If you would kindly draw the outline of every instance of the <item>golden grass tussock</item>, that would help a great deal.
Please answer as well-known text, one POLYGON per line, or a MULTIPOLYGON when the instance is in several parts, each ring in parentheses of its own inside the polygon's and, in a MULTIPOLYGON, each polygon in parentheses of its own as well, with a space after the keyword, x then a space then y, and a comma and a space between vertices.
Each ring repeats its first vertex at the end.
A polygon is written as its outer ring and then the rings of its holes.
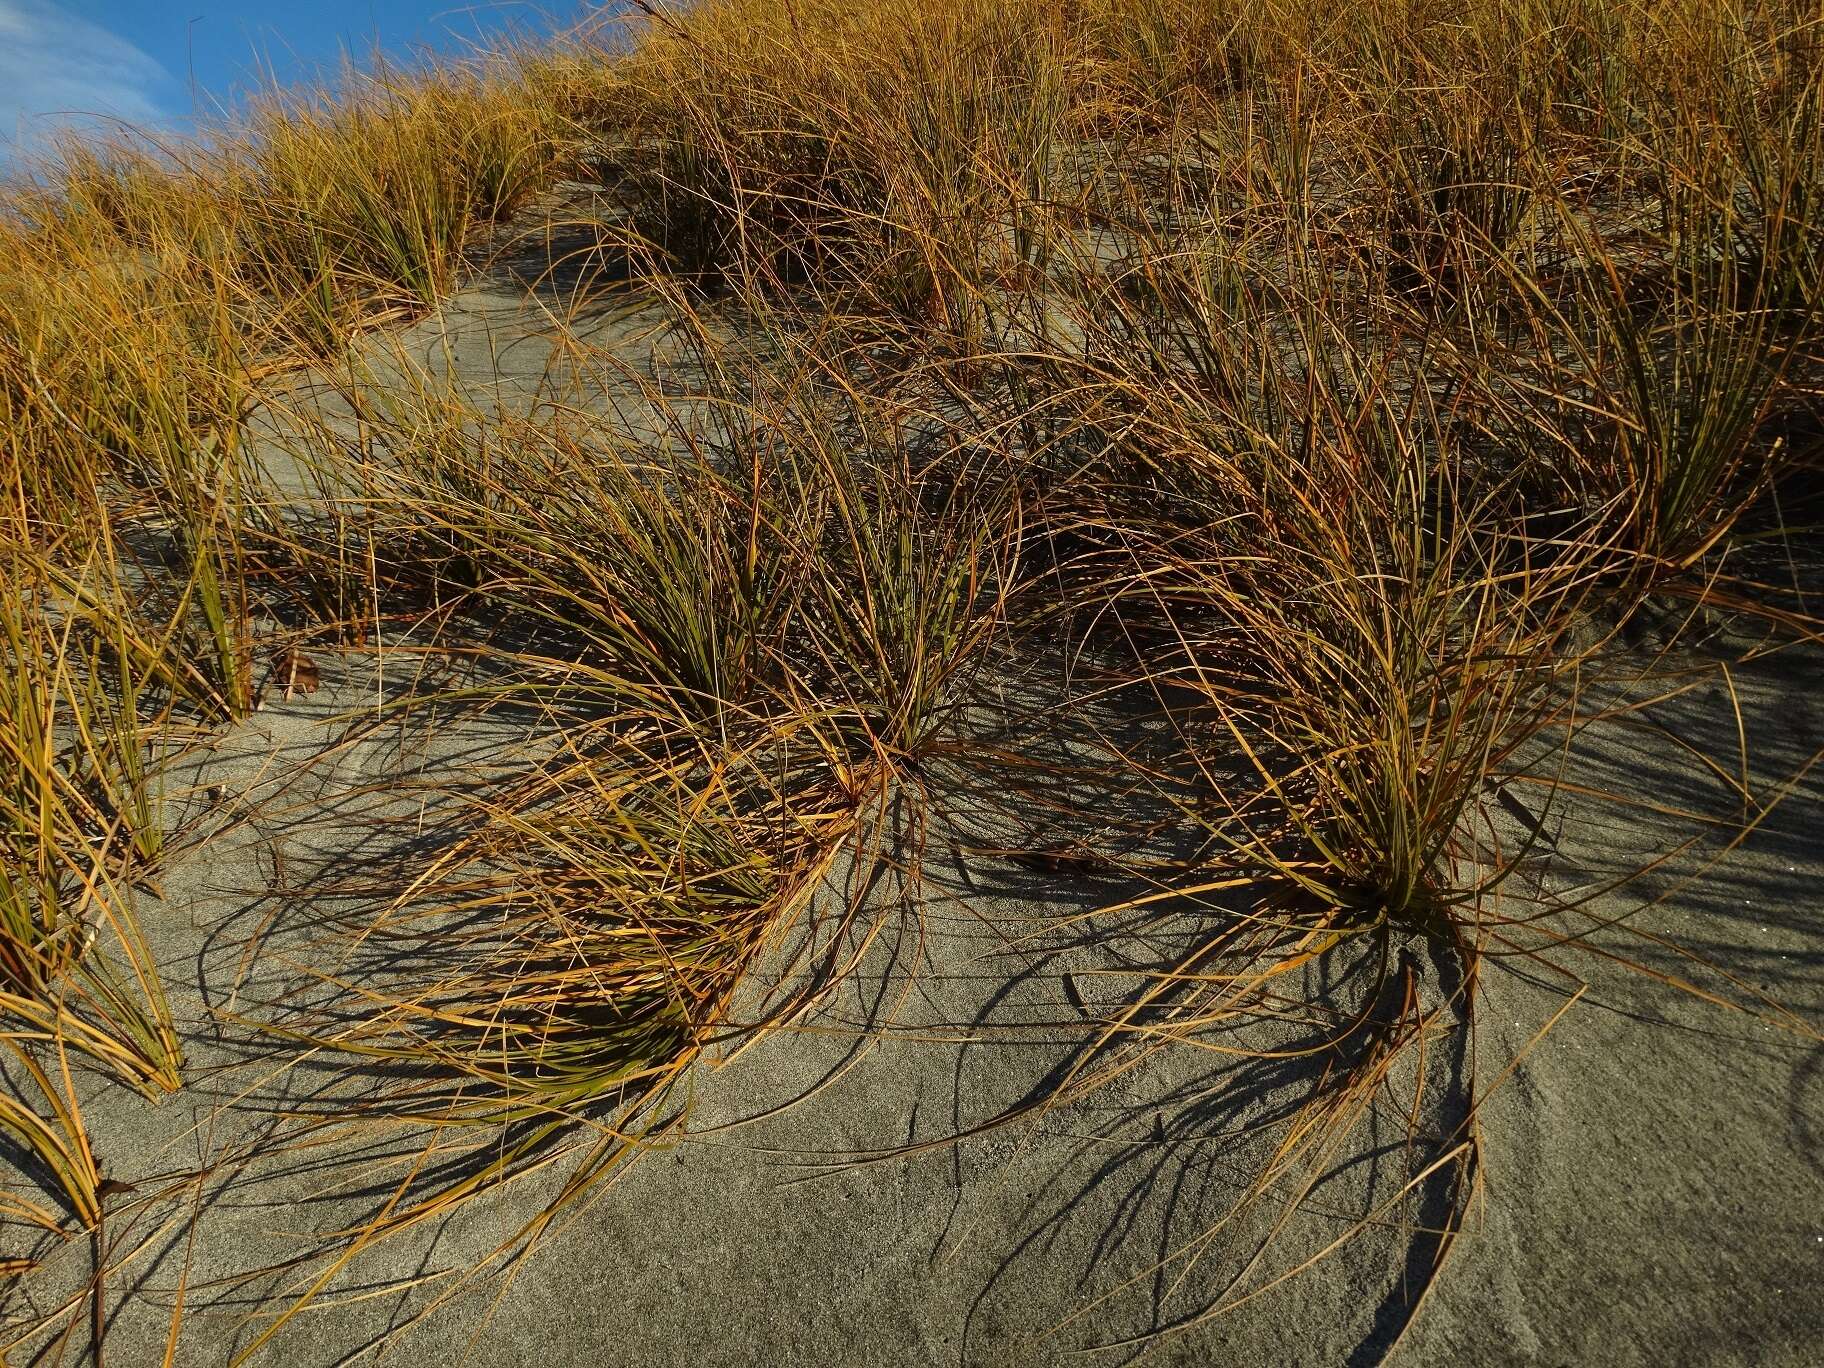
MULTIPOLYGON (((663 1116, 664 1089, 723 1028, 734 987, 888 795, 920 794, 982 680, 1030 643, 1067 638, 1167 718, 1170 755, 1116 759, 1180 815, 1198 856, 1125 911, 1221 889, 1245 906, 1103 1026, 1042 1110, 1100 1088, 1148 1055, 1279 1015, 1309 966, 1362 952, 1375 987, 1309 1052, 1330 1064, 1237 1207, 1308 1192, 1399 1066, 1454 1018, 1472 1030, 1482 956, 1524 940, 1495 895, 1528 853, 1488 836, 1508 763, 1577 722, 1581 690, 1642 603, 1667 594, 1744 608, 1814 640, 1818 623, 1773 590, 1730 581, 1738 530, 1816 450, 1824 276, 1824 28, 1798 0, 1378 0, 1365 6, 1240 0, 711 0, 683 9, 652 2, 623 24, 438 70, 352 72, 333 90, 275 92, 195 141, 68 142, 0 201, 0 1013, 34 1097, 6 1100, 0 1120, 56 1173, 79 1224, 97 1226, 96 1172, 68 1083, 71 1052, 149 1095, 182 1087, 180 1041, 135 907, 168 856, 160 777, 182 740, 248 717, 270 652, 397 641, 487 666, 480 683, 427 687, 386 706, 403 718, 461 704, 530 710, 558 741, 520 775, 464 802, 441 849, 313 972, 338 1008, 260 1028, 392 1080, 346 1112, 298 1128, 419 1124, 475 1164, 414 1163, 369 1225, 339 1234, 249 1354, 364 1248, 590 1140, 558 1206, 576 1201, 663 1116), (663 379, 596 357, 640 419, 559 402, 514 414, 421 367, 374 365, 377 329, 432 311, 514 233, 587 191, 599 214, 583 225, 623 291, 659 310, 685 361, 663 379), (294 436, 288 485, 255 427, 309 366, 352 415, 294 436), (1442 996, 1416 987, 1415 953, 1445 965, 1442 996), (374 967, 386 959, 436 950, 415 980, 374 967)), ((1462 1128, 1419 1162, 1395 1203, 1449 1178, 1433 1273, 1461 1228, 1481 1161, 1473 1097, 1462 1128)), ((1267 1247, 1208 1302, 1215 1312, 1280 1282, 1267 1247)), ((7 1207, 49 1230, 56 1213, 17 1194, 7 1207)), ((554 1206, 501 1247, 536 1241, 554 1206)))

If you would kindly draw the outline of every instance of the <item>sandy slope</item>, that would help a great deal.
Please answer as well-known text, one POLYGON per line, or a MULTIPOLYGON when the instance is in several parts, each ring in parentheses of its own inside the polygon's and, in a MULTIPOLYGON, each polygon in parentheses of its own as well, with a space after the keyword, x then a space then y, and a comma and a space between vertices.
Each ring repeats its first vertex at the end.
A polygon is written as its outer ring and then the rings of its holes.
MULTIPOLYGON (((748 1014, 849 946, 861 960, 817 1014, 740 1052, 713 1050, 673 1099, 677 1143, 639 1157, 507 1284, 495 1276, 391 1344, 391 1362, 501 1364, 1040 1364, 1197 1315, 1279 1213, 1269 1206, 1216 1243, 1184 1278, 1148 1271, 1220 1218, 1262 1147, 1258 1126, 1304 1092, 1311 1074, 1181 1049, 1082 1104, 912 1155, 854 1159, 954 1135, 1033 1095, 1071 1065, 1101 1011, 1208 928, 1220 909, 1177 907, 1075 920, 1134 891, 1100 875, 1041 874, 984 852, 1042 836, 1037 796, 963 767, 934 783, 913 882, 903 809, 875 834, 892 869, 852 857, 742 993, 748 1014)), ((462 794, 537 754, 539 723, 499 712, 375 725, 373 704, 411 685, 412 657, 326 659, 323 691, 272 705, 186 761, 172 807, 187 840, 147 913, 190 1045, 190 1089, 156 1109, 97 1086, 90 1107, 103 1164, 140 1191, 115 1207, 110 1361, 157 1363, 180 1281, 187 1318, 178 1362, 219 1364, 259 1331, 248 1313, 295 1281, 287 1272, 238 1280, 308 1247, 300 1237, 370 1213, 411 1150, 411 1134, 344 1135, 322 1148, 274 1147, 275 1118, 360 1089, 313 1058, 281 1058, 244 1020, 276 1020, 321 996, 308 970, 328 968, 340 936, 410 878, 462 794), (208 1166, 201 1199, 178 1175, 208 1166)), ((1562 951, 1558 975, 1519 959, 1490 971, 1473 1061, 1456 1035, 1429 1060, 1424 1126, 1439 1134, 1460 1120, 1465 1069, 1490 1083, 1583 979, 1585 994, 1486 1103, 1486 1194, 1446 1275, 1399 1350, 1406 1363, 1803 1364, 1824 1344, 1824 1054, 1802 1035, 1700 1002, 1597 955, 1562 951)), ((1824 1025, 1824 772, 1805 777, 1745 843, 1690 882, 1742 819, 1742 798, 1691 758, 1695 746, 1737 773, 1732 696, 1699 648, 1671 660, 1704 682, 1639 719, 1600 723, 1577 737, 1565 773, 1610 797, 1562 797, 1545 815, 1554 840, 1507 891, 1506 911, 1540 894, 1595 888, 1698 835, 1700 844, 1628 886, 1595 894, 1565 927, 1625 918, 1706 958, 1706 966, 1611 926, 1589 939, 1705 988, 1728 975, 1824 1025)), ((1364 1236, 1292 1284, 1217 1321, 1152 1340, 1147 1362, 1330 1365, 1380 1361, 1425 1239, 1396 1225, 1364 1236)), ((426 1275, 469 1267, 536 1211, 564 1175, 561 1165, 348 1271, 325 1304, 287 1327, 261 1357, 273 1364, 336 1364, 381 1341, 427 1301, 426 1275)), ((1734 671, 1752 800, 1763 803, 1824 744, 1816 652, 1788 651, 1734 671)), ((477 374, 485 357, 522 397, 548 382, 551 322, 496 280, 404 335, 477 374)), ((1382 1117, 1349 1147, 1281 1246, 1295 1262, 1384 1198, 1406 1173, 1397 1125, 1382 1117)), ((1086 754, 1084 736, 1056 718, 1057 681, 1038 665, 1007 710, 1030 754, 1065 760, 1086 754)), ((11 1317, 51 1311, 87 1277, 87 1243, 72 1240, 7 1296, 11 1317)), ((1135 800, 1081 780, 1057 779, 1093 836, 1135 800)), ((638 307, 598 311, 606 340, 627 337, 638 307)))

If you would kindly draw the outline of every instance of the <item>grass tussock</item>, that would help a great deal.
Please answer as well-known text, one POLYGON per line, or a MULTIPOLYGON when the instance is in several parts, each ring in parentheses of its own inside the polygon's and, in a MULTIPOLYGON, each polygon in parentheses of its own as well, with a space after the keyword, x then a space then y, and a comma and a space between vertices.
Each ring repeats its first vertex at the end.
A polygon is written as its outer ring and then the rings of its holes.
MULTIPOLYGON (((433 1136, 371 1223, 339 1234, 251 1354, 363 1250, 588 1141, 561 1196, 496 1252, 525 1248, 661 1121, 665 1088, 722 1029, 741 973, 799 917, 821 872, 890 795, 919 795, 995 665, 1047 640, 1099 658, 1166 720, 1167 751, 1117 759, 1172 811, 1196 855, 1123 913, 1222 890, 1228 911, 1191 953, 1105 1022, 1045 1107, 1100 1089, 1157 1051, 1246 1039, 1298 1010, 1326 1025, 1297 1052, 1319 1070, 1225 1227, 1290 1194, 1291 1214, 1372 1117, 1390 1079, 1452 1031, 1472 1039, 1485 959, 1522 943, 1499 895, 1541 831, 1503 848, 1493 818, 1513 759, 1577 724, 1580 690, 1642 605, 1667 594, 1741 608, 1754 594, 1729 582, 1738 528, 1814 450, 1824 298, 1824 30, 1797 0, 1383 0, 1346 10, 1295 0, 925 0, 909 5, 717 0, 457 69, 353 75, 333 92, 274 93, 206 141, 73 143, 0 199, 0 665, 0 968, 9 1041, 76 1050, 147 1093, 180 1087, 176 1038, 133 900, 164 858, 157 757, 173 729, 245 718, 268 640, 389 641, 486 665, 483 682, 424 689, 390 708, 432 718, 453 705, 526 710, 554 740, 516 778, 468 798, 433 856, 312 969, 332 1006, 269 1028, 388 1081, 324 1125, 417 1125, 433 1136), (667 374, 596 356, 625 405, 490 406, 440 374, 373 363, 372 329, 434 309, 515 217, 556 199, 592 195, 588 250, 661 315, 683 361, 667 374), (261 417, 303 365, 335 385, 351 421, 317 423, 275 464, 261 417), (1367 988, 1348 1004, 1297 996, 1343 962, 1367 988)), ((1479 1187, 1478 1078, 1456 1129, 1426 1151, 1370 1225, 1423 1203, 1435 1276, 1479 1187)), ((1303 1272, 1273 1265, 1286 1214, 1193 1322, 1303 1272)), ((81 1138, 75 1110, 33 1128, 35 1102, 12 1128, 53 1159, 81 1138)))

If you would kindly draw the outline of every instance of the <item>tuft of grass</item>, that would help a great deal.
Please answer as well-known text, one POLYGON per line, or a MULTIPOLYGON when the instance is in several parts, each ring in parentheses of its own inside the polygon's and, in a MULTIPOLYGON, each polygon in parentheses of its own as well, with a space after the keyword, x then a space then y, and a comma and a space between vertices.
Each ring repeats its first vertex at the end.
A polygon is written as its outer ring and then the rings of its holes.
MULTIPOLYGON (((66 1054, 58 1053, 59 1082, 54 1083, 39 1061, 11 1035, 3 1037, 13 1065, 5 1072, 22 1074, 49 1110, 49 1115, 11 1096, 0 1094, 0 1126, 50 1175, 55 1189, 82 1230, 95 1229, 101 1218, 100 1175, 75 1094, 66 1054)), ((63 1236, 65 1216, 39 1203, 7 1193, 0 1195, 0 1209, 51 1234, 63 1236)))
POLYGON ((367 319, 428 309, 452 288, 479 227, 503 220, 547 182, 559 152, 554 117, 515 91, 508 73, 450 73, 428 81, 399 77, 379 63, 371 73, 347 72, 331 97, 320 90, 266 96, 254 107, 230 177, 239 199, 241 257, 236 272, 260 299, 280 307, 274 320, 282 336, 320 354, 332 354, 350 330, 367 319))
POLYGON ((51 581, 29 576, 30 564, 9 556, 6 603, 0 603, 0 656, 6 683, 0 686, 0 752, 7 776, 0 798, 0 1006, 38 1039, 59 1035, 150 1097, 180 1087, 181 1052, 154 958, 137 920, 135 887, 149 876, 163 843, 158 787, 141 710, 146 650, 116 622, 112 636, 102 636, 78 615, 45 616, 51 581))
MULTIPOLYGON (((1586 507, 1609 506, 1620 520, 1619 535, 1636 561, 1632 572, 1646 580, 1687 571, 1718 546, 1781 460, 1781 443, 1773 422, 1794 356, 1789 316, 1778 306, 1786 283, 1745 266, 1734 250, 1741 228, 1732 199, 1708 175, 1678 184, 1665 206, 1662 236, 1647 268, 1574 218, 1564 220, 1576 259, 1567 300, 1552 299, 1531 277, 1520 276, 1536 325, 1549 337, 1534 409, 1538 426, 1549 433, 1566 494, 1586 507)), ((1810 328, 1815 298, 1800 320, 1801 331, 1810 328)), ((1694 174, 1672 167, 1668 177, 1694 174)))

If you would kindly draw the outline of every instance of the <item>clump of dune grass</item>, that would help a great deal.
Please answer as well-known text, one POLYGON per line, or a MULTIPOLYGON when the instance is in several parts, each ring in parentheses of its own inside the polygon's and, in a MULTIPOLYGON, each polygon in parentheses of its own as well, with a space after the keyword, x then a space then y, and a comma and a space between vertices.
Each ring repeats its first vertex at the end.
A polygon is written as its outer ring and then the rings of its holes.
POLYGON ((0 642, 6 683, 0 694, 0 742, 7 778, 0 800, 0 919, 4 920, 0 1009, 24 1027, 24 1039, 63 1039, 151 1097, 180 1087, 181 1054, 155 962, 137 920, 135 891, 156 866, 164 834, 146 716, 150 652, 117 620, 99 627, 81 607, 65 599, 55 617, 46 613, 58 600, 57 582, 17 554, 7 555, 7 601, 0 604, 0 642))
MULTIPOLYGON (((50 1114, 46 1116, 24 1097, 0 1096, 0 1126, 52 1175, 56 1193, 82 1229, 94 1229, 101 1220, 100 1173, 74 1092, 66 1055, 58 1060, 59 1081, 55 1082, 30 1051, 9 1036, 5 1040, 12 1057, 7 1075, 22 1074, 50 1114)), ((65 1215, 41 1203, 10 1193, 0 1193, 0 1211, 52 1235, 64 1236, 65 1215)))
POLYGON ((252 1355, 364 1253, 556 1162, 568 1165, 559 1194, 512 1229, 476 1268, 453 1270, 451 1297, 485 1270, 526 1257, 549 1229, 567 1222, 629 1156, 666 1133, 665 1089, 721 1031, 725 1006, 742 969, 808 893, 843 810, 829 783, 783 791, 767 773, 773 754, 733 755, 677 734, 653 738, 649 716, 586 711, 566 729, 563 750, 526 780, 486 797, 467 816, 473 826, 346 942, 326 945, 316 975, 364 1004, 351 1024, 335 1025, 339 1010, 283 1029, 314 1050, 354 1060, 383 1086, 332 1116, 295 1127, 286 1144, 319 1144, 323 1133, 384 1130, 419 1137, 380 1178, 387 1195, 368 1220, 327 1240, 291 1297, 236 1360, 252 1355), (402 976, 398 958, 424 967, 402 976))
POLYGON ((551 734, 551 752, 522 777, 465 802, 429 866, 308 968, 332 993, 324 1012, 263 1027, 386 1080, 375 1096, 296 1135, 305 1144, 324 1128, 419 1126, 429 1137, 374 1220, 330 1242, 269 1335, 375 1245, 568 1155, 576 1164, 559 1206, 537 1216, 496 1252, 522 1252, 646 1138, 670 1085, 726 1026, 725 1011, 745 967, 792 924, 832 856, 895 786, 922 784, 921 766, 1005 630, 1021 535, 1016 469, 986 445, 964 446, 921 411, 879 402, 777 322, 764 347, 719 341, 683 295, 674 325, 692 342, 694 386, 638 388, 639 422, 570 411, 538 421, 486 411, 451 383, 413 372, 383 391, 358 375, 345 393, 361 419, 358 440, 324 430, 310 458, 320 490, 317 521, 300 524, 291 547, 304 574, 332 555, 371 574, 365 587, 383 616, 421 616, 428 654, 449 650, 485 665, 486 681, 403 699, 401 720, 465 705, 532 710, 551 734), (358 506, 364 552, 347 558, 323 532, 337 506, 358 506), (351 1024, 335 1005, 353 992, 365 1005, 351 1024))

